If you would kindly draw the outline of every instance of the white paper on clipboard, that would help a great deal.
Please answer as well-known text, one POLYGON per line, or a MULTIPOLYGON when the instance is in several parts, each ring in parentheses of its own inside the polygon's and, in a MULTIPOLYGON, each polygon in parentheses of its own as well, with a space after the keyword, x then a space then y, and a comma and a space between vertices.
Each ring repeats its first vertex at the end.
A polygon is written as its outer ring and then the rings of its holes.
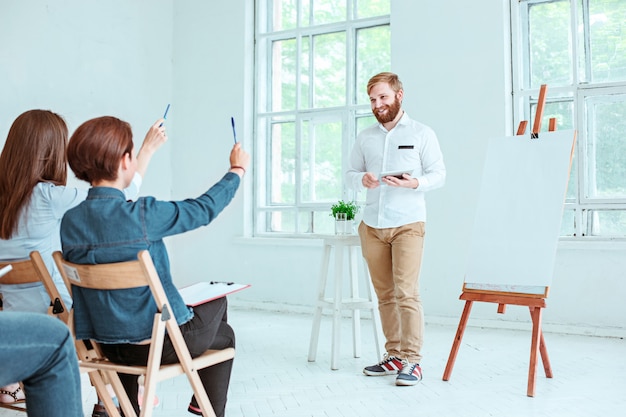
POLYGON ((219 282, 215 281, 207 282, 205 281, 196 283, 179 289, 179 292, 186 305, 193 307, 225 296, 245 289, 251 286, 248 284, 239 284, 232 282, 219 282))

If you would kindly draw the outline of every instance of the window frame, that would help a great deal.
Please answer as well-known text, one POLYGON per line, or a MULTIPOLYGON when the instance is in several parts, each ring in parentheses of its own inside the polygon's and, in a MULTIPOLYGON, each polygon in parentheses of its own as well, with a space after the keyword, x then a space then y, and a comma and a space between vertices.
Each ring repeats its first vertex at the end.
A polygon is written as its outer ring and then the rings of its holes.
MULTIPOLYGON (((314 123, 329 119, 339 120, 341 124, 341 173, 348 167, 350 152, 357 134, 358 119, 372 116, 369 101, 359 104, 358 98, 365 86, 357 86, 356 58, 358 51, 357 35, 359 30, 384 26, 391 27, 391 15, 387 15, 357 19, 357 0, 346 0, 346 20, 339 22, 280 30, 270 33, 272 0, 255 0, 255 87, 253 113, 255 140, 254 144, 255 186, 253 190, 253 237, 304 237, 319 234, 315 229, 315 214, 329 215, 333 201, 305 201, 302 197, 302 168, 295 168, 295 201, 291 203, 272 203, 271 188, 272 172, 271 157, 271 146, 273 119, 281 119, 285 122, 294 123, 295 137, 295 163, 301 165, 303 134, 300 128, 305 122, 314 123), (313 104, 305 107, 300 106, 301 71, 299 58, 295 66, 296 100, 296 109, 272 110, 272 79, 271 68, 273 57, 272 44, 277 41, 296 38, 296 56, 300 58, 302 39, 337 32, 345 32, 346 69, 345 74, 345 105, 325 108, 315 108, 313 104), (296 216, 293 225, 295 230, 279 232, 271 230, 271 217, 276 211, 296 216)), ((336 200, 352 201, 358 197, 355 191, 347 189, 341 177, 341 195, 336 195, 336 200)), ((312 75, 315 70, 312 65, 313 51, 309 49, 308 96, 311 100, 315 88, 312 75)), ((301 0, 296 0, 299 20, 301 0)))
MULTIPOLYGON (((626 210, 626 197, 604 198, 587 196, 587 186, 590 182, 589 171, 590 158, 586 150, 589 140, 588 105, 590 98, 603 96, 609 98, 616 95, 626 95, 626 81, 604 82, 591 82, 591 60, 589 52, 590 45, 589 30, 588 0, 568 0, 570 9, 570 32, 572 48, 571 62, 572 82, 567 86, 548 86, 546 97, 546 105, 564 101, 572 103, 572 122, 577 133, 577 140, 572 169, 577 174, 575 199, 567 198, 564 204, 564 211, 574 211, 574 233, 570 235, 561 235, 561 240, 589 241, 594 240, 615 240, 626 241, 626 235, 594 235, 592 218, 598 210, 626 210), (577 24, 583 20, 583 44, 579 40, 577 24), (586 81, 579 70, 581 54, 583 55, 586 81)), ((540 88, 531 87, 529 30, 524 30, 528 25, 527 9, 534 4, 549 3, 554 0, 510 0, 511 24, 511 44, 513 116, 515 130, 522 119, 530 121, 537 103, 540 88)), ((547 120, 542 120, 542 127, 547 125, 547 120)))

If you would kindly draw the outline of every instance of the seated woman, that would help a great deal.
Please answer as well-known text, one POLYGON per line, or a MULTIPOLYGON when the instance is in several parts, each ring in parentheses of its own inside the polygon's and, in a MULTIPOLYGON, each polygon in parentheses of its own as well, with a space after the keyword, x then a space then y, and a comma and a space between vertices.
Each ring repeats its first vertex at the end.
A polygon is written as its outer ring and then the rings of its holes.
MULTIPOLYGON (((101 117, 84 122, 70 138, 67 152, 69 164, 76 176, 92 185, 86 200, 66 213, 61 223, 61 239, 64 258, 73 263, 96 264, 135 260, 139 251, 146 249, 150 254, 192 356, 197 356, 209 349, 221 349, 235 346, 234 332, 226 321, 227 311, 226 299, 222 298, 192 308, 185 305, 172 280, 164 237, 179 234, 208 224, 229 204, 239 186, 250 159, 239 143, 235 144, 230 154, 230 169, 220 181, 198 197, 179 201, 159 201, 152 197, 142 197, 135 202, 126 200, 122 191, 131 181, 136 170, 137 161, 134 154, 130 124, 113 117, 101 117)), ((150 338, 155 310, 148 287, 114 291, 92 291, 76 288, 73 292, 75 315, 75 334, 78 339, 93 339, 100 342, 104 354, 113 361, 133 365, 146 365, 150 345, 140 343, 150 338)), ((224 415, 232 364, 231 359, 198 372, 217 416, 224 415)), ((137 398, 137 378, 131 375, 119 375, 135 409, 139 413, 137 398)), ((175 363, 177 358, 170 340, 165 338, 162 363, 175 363)), ((193 396, 188 411, 200 415, 201 411, 193 396)))
MULTIPOLYGON (((68 128, 62 116, 48 110, 34 109, 22 113, 12 124, 0 156, 0 260, 7 261, 28 258, 31 251, 39 251, 54 282, 66 305, 71 306, 72 301, 52 258, 52 252, 60 250, 59 229, 63 214, 86 198, 87 190, 67 186, 67 169, 66 148, 68 136, 68 128)), ((31 284, 7 285, 0 284, 4 311, 46 313, 51 300, 41 282, 31 284)), ((127 197, 132 199, 137 197, 142 178, 154 153, 167 139, 161 126, 163 119, 159 119, 147 132, 137 159, 137 173, 125 191, 127 197)), ((0 387, 0 403, 25 402, 25 397, 18 382, 0 387)), ((94 408, 94 417, 98 415, 95 411, 101 408, 96 404, 94 408)))

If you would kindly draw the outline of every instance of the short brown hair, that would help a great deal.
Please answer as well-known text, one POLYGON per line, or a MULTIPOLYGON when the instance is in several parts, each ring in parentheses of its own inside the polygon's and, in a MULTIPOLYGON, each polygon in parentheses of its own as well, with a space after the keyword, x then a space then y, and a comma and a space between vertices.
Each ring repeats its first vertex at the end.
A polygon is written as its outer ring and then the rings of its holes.
POLYGON ((105 116, 86 121, 76 129, 70 138, 67 150, 68 163, 77 178, 92 183, 104 180, 116 181, 120 161, 126 153, 131 153, 133 149, 132 134, 131 126, 126 122, 112 116, 105 116))
POLYGON ((387 83, 390 87, 393 90, 397 93, 404 88, 399 78, 395 73, 387 72, 382 72, 372 77, 368 82, 367 87, 367 93, 369 94, 373 86, 379 83, 387 83))

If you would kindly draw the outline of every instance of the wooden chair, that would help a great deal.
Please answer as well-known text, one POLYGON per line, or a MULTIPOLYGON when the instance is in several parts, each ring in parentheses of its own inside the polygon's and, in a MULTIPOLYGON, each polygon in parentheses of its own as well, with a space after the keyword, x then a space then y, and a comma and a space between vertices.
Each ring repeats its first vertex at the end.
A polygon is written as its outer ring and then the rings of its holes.
MULTIPOLYGON (((198 374, 198 370, 232 359, 235 352, 232 347, 221 350, 209 350, 200 356, 192 359, 175 318, 168 300, 148 251, 143 250, 138 253, 138 260, 109 264, 87 265, 74 264, 63 259, 61 252, 54 252, 53 257, 70 292, 72 286, 101 290, 115 290, 149 286, 157 307, 153 322, 153 329, 147 366, 131 366, 114 363, 105 358, 95 341, 91 341, 93 347, 88 356, 81 357, 80 366, 108 372, 113 372, 144 376, 144 393, 142 402, 145 406, 141 410, 140 417, 151 417, 153 409, 152 405, 156 392, 156 385, 159 381, 186 374, 204 417, 216 417, 213 408, 198 374), (164 339, 166 330, 171 340, 179 360, 178 364, 160 365, 164 339)), ((126 395, 118 396, 120 405, 127 417, 136 415, 126 395)))
POLYGON ((57 317, 66 323, 68 319, 68 313, 64 306, 63 301, 53 281, 41 256, 38 251, 32 251, 29 258, 20 260, 0 262, 0 268, 10 264, 13 268, 4 276, 0 278, 0 282, 4 285, 10 285, 36 283, 42 283, 47 292, 50 297, 51 303, 47 313, 57 317))
MULTIPOLYGON (((5 262, 0 262, 0 268, 10 264, 13 268, 6 275, 0 278, 0 283, 8 285, 23 284, 41 282, 50 298, 50 306, 47 313, 58 318, 69 326, 70 314, 39 252, 34 250, 27 259, 5 262)), ((116 374, 108 376, 94 369, 81 367, 81 372, 88 372, 92 384, 96 390, 98 397, 102 398, 108 413, 112 417, 121 417, 117 407, 108 393, 106 381, 110 381, 116 393, 119 391, 125 395, 121 382, 116 374)), ((0 404, 0 407, 23 411, 27 411, 25 407, 8 404, 0 404)), ((80 358, 80 352, 85 352, 87 349, 82 341, 76 341, 75 346, 80 358)))

